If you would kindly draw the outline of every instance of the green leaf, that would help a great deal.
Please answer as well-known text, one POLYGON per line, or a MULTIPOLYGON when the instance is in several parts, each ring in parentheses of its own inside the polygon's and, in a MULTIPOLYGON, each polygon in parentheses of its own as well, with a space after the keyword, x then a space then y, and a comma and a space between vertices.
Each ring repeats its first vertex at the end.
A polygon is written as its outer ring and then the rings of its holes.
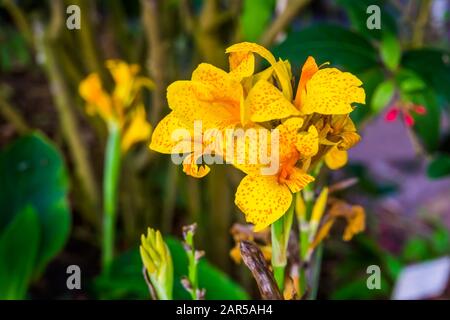
POLYGON ((288 59, 293 66, 293 70, 299 70, 309 55, 313 56, 319 65, 325 62, 329 62, 333 65, 341 66, 346 70, 355 73, 362 72, 374 67, 377 63, 377 52, 369 41, 359 34, 341 27, 343 26, 328 24, 315 24, 300 31, 289 33, 285 41, 273 48, 274 55, 284 59, 288 59))
POLYGON ((450 175, 450 155, 444 154, 439 154, 430 162, 427 169, 427 173, 430 178, 437 179, 450 175))
POLYGON ((69 233, 71 219, 67 201, 68 179, 62 156, 56 148, 45 138, 39 134, 31 134, 18 139, 0 153, 0 207, 2 211, 0 215, 0 232, 27 206, 32 206, 37 213, 42 230, 38 256, 35 267, 36 274, 40 273, 48 262, 64 245, 69 233))
POLYGON ((381 290, 369 290, 367 286, 367 276, 362 276, 358 278, 350 281, 338 288, 332 293, 331 298, 335 300, 362 299, 372 299, 384 297, 388 295, 389 293, 387 289, 389 285, 386 280, 382 277, 380 282, 381 290))
POLYGON ((450 52, 436 49, 419 49, 406 52, 403 56, 401 64, 404 67, 414 71, 430 86, 440 95, 441 95, 450 101, 450 92, 449 88, 450 78, 450 52))
MULTIPOLYGON (((110 271, 110 277, 103 275, 97 278, 94 283, 94 288, 99 298, 104 299, 149 299, 150 295, 142 273, 142 264, 138 249, 134 248, 119 256, 113 261, 110 271)), ((213 266, 203 258, 199 261, 199 282, 200 288, 206 288, 206 299, 230 299, 234 300, 249 299, 248 295, 238 284, 233 281, 225 274, 213 266)), ((182 244, 179 240, 169 236, 165 236, 164 238, 170 250, 173 262, 174 270, 174 287, 173 296, 175 300, 187 300, 192 298, 181 284, 181 278, 188 275, 188 261, 187 256, 182 244)))
POLYGON ((256 42, 260 40, 262 34, 265 30, 268 23, 270 22, 274 8, 275 2, 274 0, 268 0, 264 1, 256 0, 244 0, 243 4, 242 13, 240 18, 241 26, 241 32, 244 40, 249 41, 256 42))
POLYGON ((399 84, 400 88, 402 92, 407 94, 412 92, 424 90, 426 88, 426 84, 414 71, 406 69, 400 69, 396 76, 396 79, 399 84))
POLYGON ((413 262, 425 260, 425 259, 430 258, 429 253, 430 253, 430 249, 426 241, 426 240, 416 237, 415 237, 408 240, 403 249, 402 254, 403 259, 404 259, 409 262, 413 262))
POLYGON ((379 112, 385 108, 389 103, 392 99, 395 92, 395 84, 393 80, 386 80, 378 85, 372 97, 371 103, 371 107, 374 112, 379 112))
POLYGON ((15 215, 14 219, 10 222, 0 235, 0 299, 25 299, 27 289, 33 273, 39 245, 40 237, 40 228, 38 218, 36 212, 30 207, 25 207, 22 211, 15 215))
POLYGON ((389 70, 394 71, 396 70, 399 64, 400 59, 401 55, 401 47, 396 35, 388 32, 384 32, 382 38, 380 48, 380 53, 383 61, 389 70))
POLYGON ((444 255, 448 254, 449 251, 450 253, 450 233, 445 226, 440 226, 433 232, 431 242, 432 240, 432 246, 435 251, 438 255, 444 255))
POLYGON ((393 280, 397 279, 398 276, 403 268, 403 265, 401 261, 397 258, 388 253, 386 253, 385 258, 385 262, 387 270, 390 276, 393 280))

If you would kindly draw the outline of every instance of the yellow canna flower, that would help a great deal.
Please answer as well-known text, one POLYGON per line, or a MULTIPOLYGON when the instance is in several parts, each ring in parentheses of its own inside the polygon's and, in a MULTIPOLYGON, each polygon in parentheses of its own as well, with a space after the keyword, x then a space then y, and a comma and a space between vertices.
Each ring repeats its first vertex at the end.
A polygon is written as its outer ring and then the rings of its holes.
POLYGON ((324 160, 331 168, 339 168, 347 162, 347 150, 361 139, 348 115, 353 110, 352 103, 364 103, 365 95, 361 81, 352 74, 333 68, 320 68, 312 57, 308 58, 303 67, 294 100, 291 67, 288 61, 278 60, 265 48, 254 43, 242 42, 231 46, 225 50, 229 55, 229 72, 203 62, 193 72, 190 80, 173 82, 167 89, 167 99, 171 112, 158 124, 153 133, 150 148, 158 152, 169 154, 184 154, 183 170, 186 174, 196 177, 204 177, 211 169, 201 161, 205 155, 226 156, 226 161, 246 173, 236 192, 235 203, 244 213, 248 222, 254 223, 257 231, 269 226, 286 212, 292 201, 292 194, 298 192, 315 178, 307 174, 310 166, 324 160), (276 129, 279 133, 278 160, 279 166, 275 173, 264 176, 261 172, 262 164, 241 164, 235 159, 248 159, 255 155, 250 147, 271 149, 270 141, 261 142, 251 137, 243 137, 244 150, 234 150, 230 160, 226 151, 230 148, 229 141, 216 143, 227 129, 243 129, 246 133, 251 127, 269 131, 276 129), (270 66, 259 73, 255 73, 255 54, 266 60, 270 66), (194 123, 201 120, 201 132, 196 132, 194 123), (211 128, 215 134, 206 134, 211 128))
POLYGON ((122 130, 121 150, 125 153, 135 143, 149 139, 151 132, 151 127, 146 118, 145 108, 138 95, 141 89, 145 87, 149 89, 153 89, 153 84, 151 80, 145 77, 138 76, 139 66, 134 64, 130 65, 123 61, 117 60, 108 60, 105 65, 110 72, 114 81, 114 87, 112 93, 109 93, 104 90, 100 77, 97 73, 90 74, 79 84, 79 90, 80 96, 87 102, 86 109, 89 115, 99 115, 108 125, 113 124, 122 130))
POLYGON ((112 102, 109 95, 103 90, 102 84, 100 78, 98 74, 93 73, 89 75, 80 83, 79 90, 80 95, 87 103, 86 107, 88 114, 94 115, 92 114, 98 113, 101 117, 107 121, 113 119, 113 113, 112 102))
POLYGON ((359 79, 350 73, 341 71, 335 68, 327 68, 319 69, 313 57, 309 56, 303 67, 294 103, 303 114, 309 114, 316 113, 328 115, 347 114, 353 111, 351 103, 365 103, 365 91, 360 87, 362 83, 359 79))

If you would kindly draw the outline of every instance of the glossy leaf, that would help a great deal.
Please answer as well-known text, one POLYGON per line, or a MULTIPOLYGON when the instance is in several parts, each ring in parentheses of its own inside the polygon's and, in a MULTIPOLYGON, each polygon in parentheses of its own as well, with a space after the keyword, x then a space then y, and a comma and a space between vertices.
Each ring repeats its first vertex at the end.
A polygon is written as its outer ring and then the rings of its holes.
POLYGON ((395 92, 395 85, 394 81, 390 80, 386 80, 378 85, 372 97, 371 103, 371 107, 375 112, 379 112, 382 110, 389 104, 393 97, 395 92))
POLYGON ((396 35, 392 33, 384 32, 382 37, 380 47, 380 53, 383 61, 387 68, 392 71, 395 71, 398 67, 401 55, 401 47, 396 35))
POLYGON ((414 71, 440 95, 441 95, 450 101, 450 92, 449 88, 450 78, 450 53, 445 51, 434 49, 420 49, 406 52, 402 59, 402 66, 414 71))
POLYGON ((293 66, 293 70, 297 72, 303 64, 308 56, 313 56, 319 65, 325 62, 330 62, 334 66, 339 66, 348 71, 355 73, 362 72, 371 68, 378 64, 377 59, 377 52, 369 41, 358 33, 349 30, 337 25, 327 24, 316 24, 298 31, 288 34, 286 40, 273 48, 274 55, 284 59, 288 59, 293 66))
POLYGON ((61 154, 46 138, 39 134, 31 134, 17 140, 7 147, 0 155, 0 206, 1 210, 0 217, 0 233, 26 206, 31 206, 37 213, 42 230, 38 256, 35 267, 35 272, 39 273, 50 259, 62 248, 68 236, 71 218, 66 197, 68 190, 68 178, 61 154))
POLYGON ((24 207, 21 211, 17 213, 0 235, 0 299, 24 299, 26 296, 27 289, 33 273, 36 259, 40 242, 40 228, 37 214, 32 207, 24 207))

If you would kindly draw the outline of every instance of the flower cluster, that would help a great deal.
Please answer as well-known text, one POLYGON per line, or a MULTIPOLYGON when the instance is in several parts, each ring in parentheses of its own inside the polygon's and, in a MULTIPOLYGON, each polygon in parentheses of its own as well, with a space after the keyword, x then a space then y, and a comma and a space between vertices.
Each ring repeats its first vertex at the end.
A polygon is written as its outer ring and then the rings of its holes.
POLYGON ((196 177, 204 177, 211 169, 201 161, 203 156, 210 154, 226 156, 228 162, 246 174, 237 188, 235 203, 244 212, 247 221, 255 225, 255 231, 262 230, 280 218, 291 206, 293 195, 301 190, 315 178, 307 173, 322 160, 333 170, 346 164, 348 149, 360 140, 349 114, 353 109, 352 103, 365 103, 365 93, 361 86, 362 82, 352 74, 329 67, 319 67, 313 58, 309 57, 303 66, 296 90, 294 90, 292 70, 289 62, 281 59, 277 60, 268 50, 254 43, 243 42, 228 47, 230 72, 202 62, 194 71, 190 81, 177 81, 168 86, 167 97, 171 111, 158 125, 153 133, 150 148, 165 154, 184 153, 183 169, 187 174, 196 177), (270 139, 262 142, 247 135, 213 144, 218 135, 229 129, 248 131, 255 128, 277 133, 278 143, 275 151, 270 139), (264 147, 277 154, 277 171, 262 175, 261 167, 267 166, 262 161, 254 163, 249 161, 237 162, 238 157, 245 160, 255 157, 255 151, 264 147), (214 129, 217 134, 194 135, 194 121, 202 121, 203 130, 214 129), (255 73, 255 53, 270 63, 262 72, 255 73), (243 149, 234 149, 232 157, 226 152, 236 140, 243 139, 243 149), (173 133, 180 128, 192 133, 189 139, 173 133), (202 152, 194 152, 199 144, 204 147, 202 152))
POLYGON ((109 126, 118 126, 122 132, 121 147, 123 154, 135 143, 149 139, 151 132, 151 127, 146 118, 145 106, 139 98, 139 92, 144 87, 151 89, 154 87, 152 81, 146 77, 138 76, 139 70, 139 65, 131 65, 119 60, 108 60, 105 65, 111 74, 114 81, 114 88, 111 93, 107 92, 103 87, 100 75, 96 73, 89 74, 79 85, 79 92, 82 98, 87 102, 86 109, 88 114, 100 116, 109 126))

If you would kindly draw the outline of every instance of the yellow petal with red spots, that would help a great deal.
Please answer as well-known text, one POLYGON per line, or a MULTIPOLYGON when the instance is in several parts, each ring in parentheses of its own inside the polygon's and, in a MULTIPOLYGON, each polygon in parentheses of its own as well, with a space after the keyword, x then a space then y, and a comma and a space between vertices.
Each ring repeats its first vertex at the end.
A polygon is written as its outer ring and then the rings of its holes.
POLYGON ((238 187, 235 197, 235 203, 246 216, 246 221, 255 224, 254 231, 258 232, 270 225, 281 217, 288 209, 292 201, 292 195, 288 187, 284 184, 278 183, 276 176, 252 176, 248 175, 242 179, 238 187))
POLYGON ((346 164, 348 160, 348 156, 347 151, 342 151, 340 150, 336 147, 332 147, 330 151, 329 150, 325 156, 325 162, 328 167, 333 170, 336 170, 342 167, 346 164))
POLYGON ((256 53, 268 61, 274 69, 276 74, 283 93, 288 100, 292 100, 292 87, 290 82, 292 77, 291 73, 289 69, 285 63, 278 64, 275 58, 270 51, 263 47, 255 43, 246 42, 242 42, 231 46, 226 49, 226 53, 243 52, 243 53, 250 52, 256 53))
POLYGON ((255 58, 253 53, 249 52, 232 52, 229 57, 230 71, 230 75, 239 78, 243 78, 251 76, 254 72, 255 62, 255 58))
POLYGON ((311 125, 308 130, 308 132, 299 133, 296 138, 295 146, 300 153, 301 158, 309 158, 317 154, 319 145, 319 139, 318 132, 314 125, 311 125))
POLYGON ((300 110, 305 114, 317 113, 329 115, 343 114, 347 114, 353 111, 352 103, 365 103, 365 94, 364 89, 360 87, 362 83, 359 79, 350 73, 341 71, 335 68, 325 68, 316 72, 306 84, 306 92, 305 96, 301 98, 301 103, 300 110))
POLYGON ((259 80, 250 91, 245 102, 246 107, 248 108, 251 115, 251 120, 254 122, 263 122, 278 119, 283 119, 293 115, 299 115, 299 112, 290 101, 288 101, 285 97, 274 85, 269 82, 264 80, 259 80))
POLYGON ((304 122, 303 118, 299 117, 293 117, 286 120, 281 124, 277 127, 279 134, 279 157, 281 162, 283 162, 289 158, 298 153, 295 146, 297 139, 298 132, 301 128, 304 122))
POLYGON ((167 90, 167 98, 169 106, 175 113, 177 117, 192 126, 196 120, 201 120, 202 129, 219 128, 234 123, 239 123, 240 119, 240 115, 239 104, 235 109, 231 106, 223 102, 216 101, 210 86, 197 81, 176 81, 169 86, 167 90))
POLYGON ((177 153, 188 153, 192 151, 194 147, 192 140, 194 134, 193 129, 188 127, 178 118, 174 112, 171 112, 159 122, 154 131, 151 138, 150 149, 151 149, 160 153, 168 154, 177 153))
POLYGON ((284 182, 288 187, 292 193, 296 193, 303 189, 306 185, 315 180, 314 177, 311 176, 305 173, 301 170, 297 168, 294 167, 288 178, 284 182))
POLYGON ((226 53, 245 52, 251 52, 256 53, 265 59, 272 65, 276 63, 276 59, 275 58, 270 51, 263 47, 255 43, 247 42, 243 42, 241 43, 235 44, 231 46, 226 49, 226 53))
POLYGON ((191 79, 194 82, 200 82, 205 85, 208 86, 212 94, 214 100, 221 101, 231 104, 238 105, 242 94, 242 87, 239 81, 223 70, 207 63, 202 63, 193 71, 191 79))

